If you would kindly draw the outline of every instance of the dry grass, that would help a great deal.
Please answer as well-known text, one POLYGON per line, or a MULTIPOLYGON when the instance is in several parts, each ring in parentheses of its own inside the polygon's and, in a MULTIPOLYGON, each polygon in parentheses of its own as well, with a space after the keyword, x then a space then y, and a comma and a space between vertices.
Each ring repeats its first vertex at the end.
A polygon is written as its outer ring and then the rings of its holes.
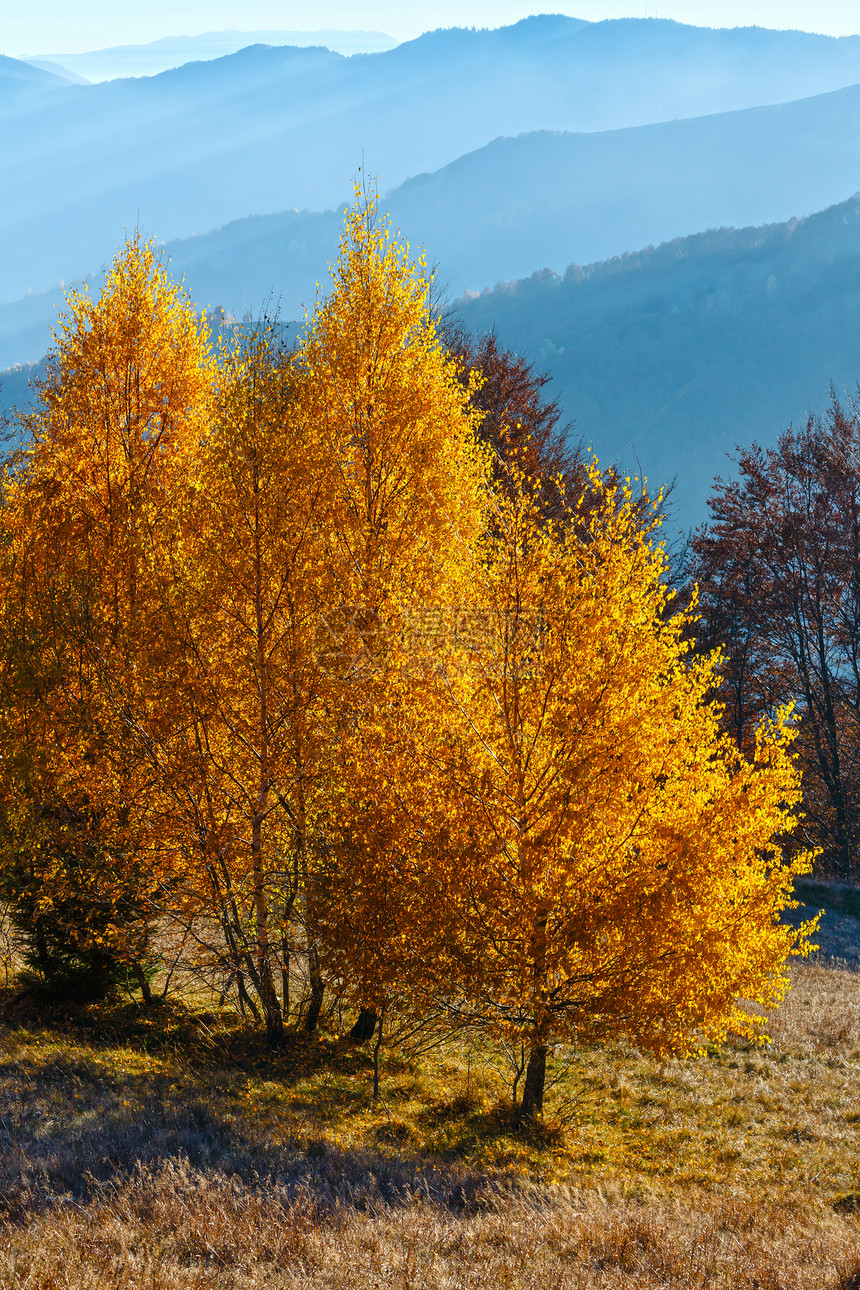
POLYGON ((756 1206, 734 1198, 697 1197, 697 1204, 644 1203, 592 1193, 548 1194, 545 1189, 479 1194, 464 1211, 420 1196, 397 1203, 380 1198, 362 1208, 349 1199, 323 1209, 310 1196, 293 1196, 170 1162, 154 1173, 145 1171, 81 1209, 70 1207, 33 1221, 26 1230, 9 1227, 0 1254, 0 1286, 41 1290, 127 1287, 131 1290, 288 1287, 517 1287, 527 1290, 550 1287, 682 1290, 719 1286, 742 1290, 812 1290, 849 1285, 859 1270, 856 1225, 837 1215, 787 1203, 756 1206))
POLYGON ((773 1046, 761 1050, 737 1041, 690 1061, 657 1062, 627 1049, 597 1049, 565 1055, 543 1129, 526 1136, 508 1130, 505 1065, 498 1054, 449 1043, 420 1062, 388 1053, 380 1103, 370 1100, 369 1058, 331 1033, 313 1042, 297 1038, 275 1059, 228 1014, 190 1014, 182 1009, 95 1011, 46 1024, 20 1019, 0 1035, 0 1290, 110 1290, 315 1287, 596 1287, 860 1290, 860 975, 807 963, 796 968, 794 989, 772 1023, 773 1046))

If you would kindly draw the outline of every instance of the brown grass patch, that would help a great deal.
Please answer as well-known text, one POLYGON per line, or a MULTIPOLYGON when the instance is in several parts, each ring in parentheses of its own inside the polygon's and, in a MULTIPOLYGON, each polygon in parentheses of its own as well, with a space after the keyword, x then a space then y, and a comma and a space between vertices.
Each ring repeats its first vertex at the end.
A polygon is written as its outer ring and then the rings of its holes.
POLYGON ((313 1040, 297 1036, 275 1057, 230 1014, 173 1008, 92 1010, 41 1024, 17 1022, 0 1032, 0 1290, 186 1290, 260 1290, 264 1287, 539 1287, 734 1290, 860 1290, 860 975, 812 963, 794 968, 794 988, 770 1025, 774 1044, 761 1048, 736 1040, 694 1059, 660 1062, 622 1046, 557 1054, 546 1122, 530 1133, 511 1131, 505 1062, 487 1046, 451 1040, 425 1057, 386 1053, 380 1101, 370 1099, 370 1057, 331 1032, 313 1040))
POLYGON ((723 1287, 735 1290, 846 1290, 860 1274, 856 1225, 835 1212, 787 1202, 759 1205, 740 1197, 697 1196, 695 1205, 535 1187, 491 1191, 464 1209, 420 1194, 393 1202, 380 1195, 361 1206, 344 1197, 324 1206, 312 1195, 241 1182, 220 1172, 200 1172, 181 1162, 143 1171, 82 1207, 61 1206, 23 1226, 7 1225, 0 1250, 0 1288, 43 1290, 186 1290, 284 1290, 301 1287, 441 1287, 516 1286, 526 1290, 569 1287, 579 1290, 687 1290, 723 1287))

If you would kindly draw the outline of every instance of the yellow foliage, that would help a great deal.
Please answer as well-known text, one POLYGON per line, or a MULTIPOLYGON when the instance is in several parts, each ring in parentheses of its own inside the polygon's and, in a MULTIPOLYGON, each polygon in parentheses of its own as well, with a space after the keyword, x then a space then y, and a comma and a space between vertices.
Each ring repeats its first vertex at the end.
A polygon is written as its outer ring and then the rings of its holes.
POLYGON ((536 1047, 620 1032, 659 1052, 682 1050, 733 1028, 755 1034, 762 1022, 741 1000, 772 1004, 785 989, 785 959, 806 948, 808 928, 798 933, 780 925, 778 914, 790 901, 792 874, 808 868, 809 856, 783 863, 779 840, 794 827, 800 785, 790 757, 787 713, 760 730, 755 758, 747 762, 719 728, 719 709, 711 700, 715 660, 692 657, 683 635, 686 616, 672 613, 662 553, 645 538, 633 496, 606 485, 594 470, 588 527, 573 513, 562 527, 544 523, 526 479, 513 499, 499 498, 473 565, 470 630, 406 641, 386 706, 356 741, 351 807, 331 874, 332 964, 344 979, 380 999, 391 989, 536 1047))
POLYGON ((486 466, 474 441, 472 415, 467 409, 469 393, 457 379, 456 368, 443 350, 430 312, 429 285, 422 260, 411 264, 407 249, 394 240, 388 221, 379 219, 375 198, 363 202, 357 189, 355 207, 348 213, 331 295, 315 311, 299 357, 305 378, 306 413, 325 447, 331 470, 333 524, 326 536, 326 560, 340 586, 343 602, 376 614, 435 597, 440 578, 470 546, 480 526, 486 466))
POLYGON ((160 820, 152 802, 151 729, 171 720, 164 704, 172 662, 163 591, 175 492, 207 427, 213 372, 206 333, 150 246, 135 238, 116 259, 97 302, 85 292, 71 292, 68 312, 56 331, 57 354, 38 406, 26 421, 31 441, 6 481, 2 523, 2 693, 0 715, 6 759, 3 800, 6 842, 25 869, 21 840, 34 830, 41 840, 26 881, 42 888, 37 900, 70 904, 75 917, 87 920, 85 890, 90 882, 94 923, 112 935, 104 910, 115 905, 138 915, 165 871, 160 820))
MULTIPOLYGON (((316 308, 297 354, 283 352, 274 327, 252 327, 212 355, 207 334, 151 249, 136 238, 117 259, 98 302, 74 292, 58 331, 55 373, 29 423, 33 442, 8 478, 3 513, 0 726, 5 748, 4 827, 14 849, 26 834, 40 911, 57 910, 90 864, 102 885, 102 909, 137 900, 181 916, 225 972, 254 984, 271 1038, 279 1038, 289 1001, 275 990, 297 949, 308 966, 312 1013, 322 1002, 321 954, 336 988, 380 1006, 390 997, 445 1011, 545 1054, 551 1042, 623 1032, 658 1052, 681 1050, 732 1028, 757 1033, 756 1003, 771 1004, 785 987, 785 960, 808 943, 778 921, 805 855, 786 865, 780 849, 800 797, 786 713, 761 729, 751 760, 720 735, 713 660, 693 657, 684 641, 688 617, 673 612, 663 556, 643 524, 642 499, 593 472, 580 507, 548 521, 537 484, 511 467, 503 495, 492 487, 465 389, 435 330, 423 260, 413 264, 370 199, 349 212, 331 295, 316 308)), ((101 944, 114 934, 103 918, 90 929, 101 944)))

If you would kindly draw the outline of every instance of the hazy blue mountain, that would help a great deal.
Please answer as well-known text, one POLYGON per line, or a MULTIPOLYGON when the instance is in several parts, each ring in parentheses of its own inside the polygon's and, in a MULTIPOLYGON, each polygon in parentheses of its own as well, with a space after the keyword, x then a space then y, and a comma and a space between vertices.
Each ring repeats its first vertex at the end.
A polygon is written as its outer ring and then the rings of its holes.
POLYGON ((596 134, 538 133, 496 141, 433 174, 411 179, 390 196, 389 207, 412 241, 429 247, 456 293, 527 275, 536 265, 562 271, 569 262, 588 263, 712 227, 757 225, 805 215, 845 199, 860 183, 860 85, 784 105, 596 134))
MULTIPOLYGON (((59 310, 65 303, 64 291, 58 287, 52 292, 29 295, 18 301, 0 305, 0 369, 10 368, 14 365, 24 365, 38 360, 51 345, 51 330, 56 322, 59 310)), ((93 288, 97 293, 100 284, 100 276, 91 280, 93 288)))
POLYGON ((52 92, 68 87, 73 78, 65 75, 60 68, 37 67, 26 61, 0 55, 0 117, 25 111, 29 108, 38 108, 52 92))
POLYGON ((378 52, 392 48, 398 43, 387 34, 375 31, 322 29, 315 31, 273 30, 251 31, 228 30, 167 37, 143 44, 111 47, 87 52, 38 55, 27 59, 36 66, 51 60, 92 83, 122 77, 152 76, 192 61, 220 58, 255 44, 278 46, 321 46, 342 54, 378 52))
MULTIPOLYGON (((657 244, 710 227, 759 225, 804 215, 844 199, 860 181, 860 85, 789 104, 616 131, 582 134, 541 132, 495 141, 432 174, 413 178, 390 193, 384 203, 413 247, 423 246, 438 266, 438 287, 453 296, 530 274, 538 266, 561 272, 567 264, 597 262, 641 245, 657 244)), ((169 242, 166 249, 177 272, 185 274, 191 297, 202 306, 221 304, 240 317, 248 307, 255 316, 267 300, 292 318, 313 301, 315 282, 325 280, 327 262, 335 255, 341 223, 339 211, 316 213, 290 212, 235 221, 212 233, 169 242)), ((0 366, 37 359, 44 351, 61 292, 56 289, 0 305, 0 366)))
MULTIPOLYGON (((811 217, 760 228, 715 230, 585 267, 571 266, 562 277, 547 271, 455 304, 452 312, 464 326, 480 332, 495 327, 501 339, 554 376, 554 389, 575 429, 606 463, 615 459, 631 470, 643 469, 654 483, 676 478, 676 522, 686 527, 705 518, 705 501, 713 475, 733 470, 727 456, 737 443, 773 442, 782 428, 826 404, 829 384, 853 394, 860 375, 860 195, 811 217)), ((3 407, 27 398, 27 382, 36 369, 0 374, 3 407)))
POLYGON ((50 73, 71 84, 89 84, 89 79, 52 60, 39 58, 27 58, 25 61, 31 66, 50 73))
MULTIPOLYGON (((316 214, 287 213, 275 216, 253 217, 232 223, 210 234, 169 243, 162 249, 176 279, 184 278, 187 292, 201 309, 221 305, 239 319, 248 311, 255 318, 268 311, 288 319, 302 316, 305 308, 313 305, 316 283, 328 281, 327 264, 336 257, 343 224, 342 211, 316 214)), ((37 361, 51 344, 51 329, 64 305, 65 290, 59 285, 51 291, 31 295, 0 305, 0 369, 37 361)), ((100 290, 101 273, 86 279, 94 295, 100 290)))
POLYGON ((3 417, 14 409, 24 410, 32 405, 35 396, 32 382, 45 376, 46 360, 37 363, 29 364, 5 370, 0 370, 0 456, 6 447, 3 417))
POLYGON ((553 389, 582 436, 605 463, 617 458, 629 471, 641 468, 655 484, 677 478, 677 522, 687 526, 706 517, 705 499, 713 476, 733 469, 725 454, 753 440, 773 444, 780 430, 826 405, 831 382, 841 394, 855 395, 860 374, 860 194, 856 197, 808 218, 757 229, 716 230, 583 268, 572 265, 561 277, 546 271, 456 305, 456 314, 465 327, 481 331, 495 326, 504 343, 527 355, 554 377, 553 389))
MULTIPOLYGON (((140 227, 167 240, 205 231, 250 214, 290 209, 324 210, 348 199, 357 166, 363 162, 387 190, 419 172, 436 171, 499 136, 542 130, 604 132, 570 148, 550 208, 566 208, 571 192, 600 188, 602 205, 593 218, 619 230, 619 239, 585 251, 575 226, 558 247, 559 265, 727 219, 691 196, 710 167, 709 147, 736 149, 727 196, 740 199, 758 181, 745 162, 772 145, 781 189, 795 189, 789 206, 773 201, 767 211, 735 200, 729 218, 739 222, 803 213, 854 190, 857 133, 849 100, 814 114, 743 121, 723 139, 722 126, 661 124, 656 135, 621 135, 619 128, 809 95, 833 86, 860 82, 860 37, 837 39, 756 29, 708 30, 648 19, 592 23, 546 15, 493 31, 441 30, 380 54, 344 57, 325 50, 254 46, 226 58, 192 63, 156 77, 70 87, 50 103, 16 118, 16 128, 0 134, 0 168, 15 199, 0 210, 0 237, 8 252, 0 266, 0 301, 99 269, 115 248, 124 228, 140 227), (622 215, 643 193, 645 219, 627 230, 622 215), (818 139, 832 172, 822 187, 814 151, 818 139), (681 191, 690 215, 676 220, 672 204, 681 191), (678 165, 664 201, 660 193, 668 165, 678 165), (649 184, 652 163, 660 173, 661 184, 649 184), (784 174, 785 161, 802 169, 784 174)), ((537 208, 526 188, 506 194, 501 225, 537 208)), ((523 272, 548 256, 506 268, 473 264, 467 283, 483 286, 486 273, 523 272)), ((445 217, 462 228, 471 216, 453 206, 445 217)), ((484 229, 492 222, 495 192, 484 202, 484 229)), ((419 187, 414 198, 420 214, 428 194, 419 187)))

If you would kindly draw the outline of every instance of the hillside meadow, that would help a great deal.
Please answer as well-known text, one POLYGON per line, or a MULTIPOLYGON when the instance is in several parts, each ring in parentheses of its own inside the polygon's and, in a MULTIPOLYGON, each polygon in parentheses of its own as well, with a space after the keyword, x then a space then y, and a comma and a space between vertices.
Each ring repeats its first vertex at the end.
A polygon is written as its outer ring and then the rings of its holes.
POLYGON ((794 965, 791 992, 770 1020, 772 1044, 759 1048, 737 1039, 688 1060, 658 1061, 623 1046, 563 1052, 542 1123, 520 1131, 510 1128, 510 1069, 503 1052, 449 1036, 381 1048, 379 1100, 371 1097, 373 1053, 350 1043, 335 1009, 316 1038, 292 1034, 276 1056, 231 1012, 174 980, 167 1000, 148 1008, 129 1002, 47 1014, 6 990, 6 1022, 0 1035, 0 1286, 41 1290, 301 1287, 594 1287, 848 1290, 860 1284, 860 975, 830 962, 794 965))
POLYGON ((782 851, 802 794, 784 709, 758 729, 751 757, 721 733, 714 658, 692 654, 682 633, 690 615, 667 613, 666 563, 634 485, 565 457, 541 377, 492 343, 452 359, 431 319, 427 278, 357 192, 330 300, 319 307, 302 348, 285 353, 274 327, 211 359, 204 323, 177 296, 151 246, 129 242, 99 303, 74 294, 30 447, 11 460, 4 501, 2 892, 9 921, 0 1078, 0 1287, 559 1286, 858 1287, 860 978, 844 966, 804 961, 815 924, 780 920, 814 854, 782 851), (526 418, 505 401, 497 442, 470 400, 513 387, 526 418), (783 965, 795 957, 790 995, 783 1001, 783 965))

